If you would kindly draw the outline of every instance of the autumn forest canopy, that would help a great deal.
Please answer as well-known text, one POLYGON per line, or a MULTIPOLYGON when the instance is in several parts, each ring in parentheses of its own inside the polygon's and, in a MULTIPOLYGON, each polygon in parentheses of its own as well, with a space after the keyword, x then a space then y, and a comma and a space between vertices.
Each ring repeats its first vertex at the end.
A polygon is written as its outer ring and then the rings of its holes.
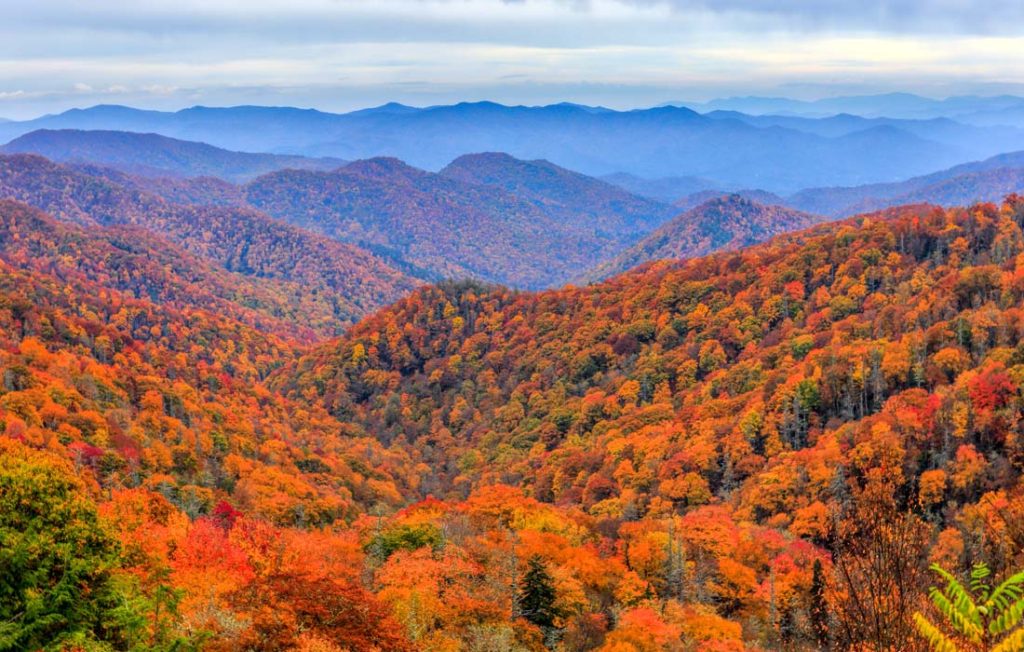
POLYGON ((357 114, 278 113, 251 107, 221 124, 209 112, 131 115, 139 129, 111 130, 112 108, 0 125, 14 139, 0 151, 0 651, 584 652, 1024 650, 1024 195, 1024 155, 990 151, 1012 128, 943 125, 945 138, 977 141, 969 154, 950 145, 883 183, 838 155, 844 146, 895 168, 930 148, 891 131, 939 128, 906 120, 879 132, 821 135, 856 116, 812 124, 814 117, 708 115, 667 107, 640 112, 460 105, 437 112, 392 106, 357 114), (654 132, 677 138, 676 165, 713 150, 719 177, 639 175, 654 132), (741 170, 722 146, 772 140, 795 158, 818 156, 822 169, 741 170), (280 147, 229 149, 248 132, 253 140, 309 137, 316 129, 339 140, 363 128, 348 149, 280 147), (465 148, 530 132, 528 151, 563 146, 578 168, 531 156, 465 148), (622 148, 623 168, 600 175, 607 161, 581 145, 582 134, 622 148), (414 165, 392 154, 427 145, 414 165), (212 134, 224 124, 217 146, 181 137, 212 134), (462 132, 469 111, 480 130, 462 132))

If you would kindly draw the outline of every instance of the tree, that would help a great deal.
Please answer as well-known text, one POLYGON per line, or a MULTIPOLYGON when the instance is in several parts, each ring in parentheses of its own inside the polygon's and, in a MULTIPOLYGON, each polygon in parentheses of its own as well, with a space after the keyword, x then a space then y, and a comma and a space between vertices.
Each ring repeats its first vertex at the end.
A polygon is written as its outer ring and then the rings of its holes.
POLYGON ((941 626, 919 612, 914 613, 914 622, 918 632, 935 652, 955 652, 981 650, 992 652, 1019 652, 1024 649, 1024 628, 1021 623, 1024 612, 1024 571, 1014 574, 994 588, 987 582, 991 572, 985 563, 977 563, 972 570, 970 582, 966 587, 950 573, 935 563, 929 568, 947 583, 944 588, 930 587, 929 596, 936 610, 942 617, 941 626))
POLYGON ((249 627, 241 633, 241 640, 213 649, 245 649, 255 651, 268 651, 295 648, 304 633, 330 643, 344 650, 373 650, 379 652, 410 652, 413 648, 385 606, 360 586, 350 582, 292 574, 277 574, 258 579, 230 596, 230 601, 247 616, 249 627))
POLYGON ((915 515, 901 512, 884 497, 886 490, 883 486, 874 486, 872 490, 863 492, 854 512, 840 525, 836 534, 835 581, 829 600, 835 619, 834 640, 844 649, 908 650, 908 641, 914 640, 913 614, 925 579, 926 553, 930 539, 930 531, 926 524, 915 515))
POLYGON ((819 648, 825 650, 829 649, 829 637, 828 608, 826 598, 826 583, 823 569, 820 559, 815 559, 812 569, 812 582, 810 590, 809 618, 812 635, 819 648))
POLYGON ((140 603, 130 592, 130 585, 114 576, 119 560, 119 547, 114 537, 101 526, 96 507, 66 461, 31 449, 15 441, 0 439, 0 650, 55 650, 70 646, 85 649, 129 649, 139 644, 146 621, 139 608, 140 603))
POLYGON ((546 639, 551 639, 556 632, 555 623, 560 613, 555 605, 556 593, 552 577, 549 573, 543 560, 539 555, 532 555, 527 563, 527 568, 520 582, 517 598, 517 606, 519 615, 544 631, 546 639))

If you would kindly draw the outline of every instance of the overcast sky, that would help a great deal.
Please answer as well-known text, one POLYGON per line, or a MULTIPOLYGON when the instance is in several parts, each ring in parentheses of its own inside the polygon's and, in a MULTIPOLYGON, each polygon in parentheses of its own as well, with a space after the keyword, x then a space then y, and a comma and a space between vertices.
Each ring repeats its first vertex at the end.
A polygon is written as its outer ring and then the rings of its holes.
POLYGON ((194 105, 272 104, 348 110, 393 100, 418 105, 482 99, 527 104, 571 101, 623 108, 735 95, 768 94, 810 99, 840 94, 902 90, 938 97, 964 93, 1024 92, 1024 0, 565 0, 0 0, 0 117, 19 118, 105 102, 168 110, 194 105))

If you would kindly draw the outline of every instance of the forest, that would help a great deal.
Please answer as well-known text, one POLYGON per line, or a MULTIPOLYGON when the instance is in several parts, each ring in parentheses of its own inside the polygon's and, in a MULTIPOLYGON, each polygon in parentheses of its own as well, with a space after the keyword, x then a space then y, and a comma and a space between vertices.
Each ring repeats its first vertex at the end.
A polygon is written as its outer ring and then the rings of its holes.
POLYGON ((331 311, 288 300, 280 278, 211 264, 178 208, 157 202, 164 230, 146 232, 126 217, 83 228, 14 201, 0 206, 0 650, 605 651, 714 650, 1020 650, 1024 607, 1024 442, 1020 437, 1024 385, 1024 199, 1011 194, 1003 203, 947 209, 919 204, 815 226, 736 251, 646 264, 595 285, 529 292, 476 282, 448 281, 420 287, 332 339, 331 311))

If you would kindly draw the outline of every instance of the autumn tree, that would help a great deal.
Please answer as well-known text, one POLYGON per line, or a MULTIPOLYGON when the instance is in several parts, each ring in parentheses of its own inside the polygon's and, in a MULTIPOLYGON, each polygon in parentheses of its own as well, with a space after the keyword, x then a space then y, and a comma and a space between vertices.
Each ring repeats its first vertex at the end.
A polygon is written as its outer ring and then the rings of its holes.
MULTIPOLYGON (((292 574, 274 574, 254 581, 231 596, 230 602, 248 617, 249 625, 235 645, 247 650, 268 652, 293 648, 305 640, 315 639, 333 647, 323 649, 362 650, 381 652, 412 652, 413 648, 385 607, 363 588, 350 582, 292 574)), ((234 646, 216 647, 215 649, 230 649, 234 646)))
POLYGON ((835 579, 829 602, 836 624, 834 638, 843 649, 902 650, 914 649, 911 642, 915 640, 912 616, 918 606, 925 577, 926 555, 930 540, 930 529, 916 515, 899 511, 885 495, 884 485, 875 485, 863 493, 854 513, 836 527, 835 579))
POLYGON ((538 555, 534 555, 529 558, 526 569, 520 581, 516 600, 517 612, 519 616, 540 628, 544 632, 546 641, 552 642, 557 634, 556 621, 560 614, 556 604, 557 596, 553 580, 542 558, 538 555))

